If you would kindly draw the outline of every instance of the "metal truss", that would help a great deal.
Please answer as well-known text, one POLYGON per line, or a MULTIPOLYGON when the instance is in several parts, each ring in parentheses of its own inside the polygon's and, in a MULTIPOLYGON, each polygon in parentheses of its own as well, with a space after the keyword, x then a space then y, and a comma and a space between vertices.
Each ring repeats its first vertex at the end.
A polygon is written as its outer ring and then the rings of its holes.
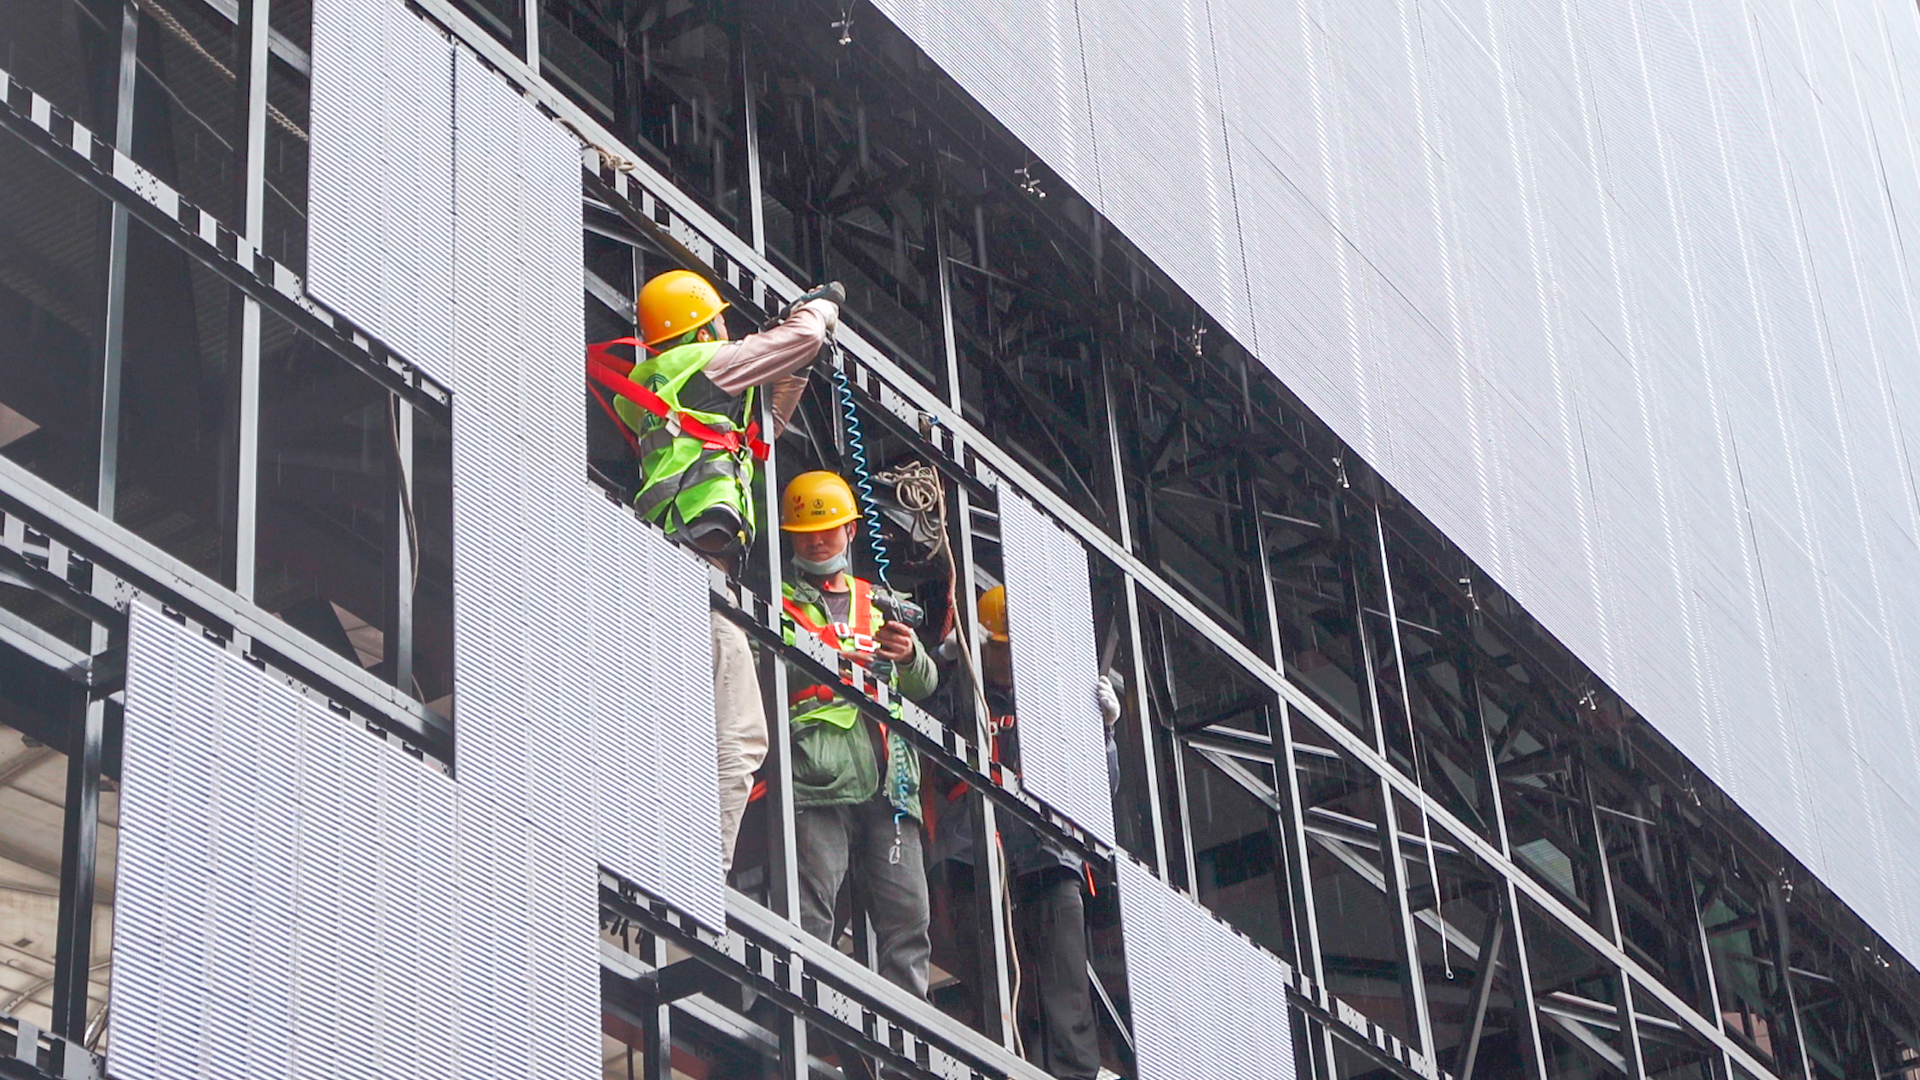
MULTIPOLYGON (((602 942, 603 983, 613 992, 615 1006, 638 1011, 694 993, 712 993, 715 979, 776 1001, 781 1008, 894 1067, 937 1080, 975 1080, 1002 1076, 1017 1080, 1047 1080, 1048 1074, 926 1003, 877 978, 858 963, 736 891, 728 894, 728 930, 719 934, 603 870, 601 886, 602 924, 616 935, 628 926, 662 938, 690 957, 668 968, 655 968, 633 952, 602 942), (701 974, 690 973, 683 965, 699 966, 701 974)), ((1387 1074, 1405 1080, 1435 1080, 1431 1066, 1385 1030, 1296 971, 1286 986, 1290 1002, 1337 1033, 1341 1040, 1387 1074)))

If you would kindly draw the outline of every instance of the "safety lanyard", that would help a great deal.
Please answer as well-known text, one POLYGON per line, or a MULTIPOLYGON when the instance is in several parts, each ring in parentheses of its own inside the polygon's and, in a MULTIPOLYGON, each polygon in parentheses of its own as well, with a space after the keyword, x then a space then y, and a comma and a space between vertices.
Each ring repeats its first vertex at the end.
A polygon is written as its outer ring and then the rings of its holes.
MULTIPOLYGON (((685 412, 670 405, 656 393, 628 379, 634 365, 628 363, 612 352, 612 346, 621 345, 649 348, 637 338, 625 337, 589 345, 586 373, 588 377, 660 419, 666 430, 675 437, 686 436, 699 440, 704 448, 738 454, 745 448, 756 459, 766 461, 770 452, 769 444, 759 438, 758 420, 750 422, 744 431, 721 432, 685 412)), ((602 400, 602 406, 618 421, 618 415, 602 400)), ((629 443, 637 448, 637 443, 628 431, 629 443)), ((627 432, 626 424, 620 422, 621 431, 627 432)))

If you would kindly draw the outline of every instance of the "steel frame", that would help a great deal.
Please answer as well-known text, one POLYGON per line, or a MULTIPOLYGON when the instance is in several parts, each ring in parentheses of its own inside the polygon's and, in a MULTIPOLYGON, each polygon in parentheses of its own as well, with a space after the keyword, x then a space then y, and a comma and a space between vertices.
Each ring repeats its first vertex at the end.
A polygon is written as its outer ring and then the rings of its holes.
MULTIPOLYGON (((1601 959, 1631 999, 1642 995, 1678 1018, 1688 1037, 1712 1048, 1718 1075, 1814 1076, 1791 975, 1784 979, 1790 1053, 1770 1070, 1738 1035, 1727 1030, 1719 1008, 1697 1009, 1633 951, 1622 928, 1623 891, 1611 873, 1602 813, 1586 768, 1613 769, 1609 762, 1631 741, 1629 783, 1690 793, 1700 822, 1677 822, 1700 835, 1683 846, 1684 922, 1670 927, 1699 951, 1708 1002, 1720 996, 1695 870, 1734 860, 1772 873, 1759 917, 1767 924, 1776 971, 1797 972, 1788 906, 1835 927, 1882 966, 1838 974, 1836 985, 1858 997, 1884 993, 1910 1011, 1919 1003, 1911 970, 1843 909, 1812 908, 1781 885, 1808 881, 1776 845, 1755 831, 1654 734, 1636 729, 1629 738, 1578 726, 1555 729, 1553 752, 1577 763, 1580 847, 1593 855, 1602 901, 1592 920, 1568 903, 1514 854, 1500 746, 1480 722, 1480 752, 1491 785, 1492 835, 1461 819, 1425 788, 1436 782, 1391 760, 1386 734, 1376 724, 1371 738, 1360 736, 1287 677, 1267 522, 1268 511, 1251 480, 1251 450, 1230 451, 1218 465, 1243 477, 1239 507, 1224 506, 1259 553, 1246 570, 1266 630, 1251 641, 1230 627, 1212 602, 1149 557, 1152 536, 1135 536, 1130 482, 1152 494, 1156 461, 1189 418, 1212 409, 1186 390, 1164 390, 1179 400, 1157 447, 1131 455, 1121 435, 1121 378, 1140 372, 1104 347, 1094 360, 1108 474, 1082 493, 1110 501, 1112 521, 1094 520, 1054 487, 1016 449, 996 445, 969 417, 962 393, 947 227, 933 210, 945 390, 938 392, 856 330, 841 331, 848 370, 870 411, 954 481, 963 524, 969 501, 1010 484, 1120 571, 1133 670, 1127 674, 1142 688, 1150 676, 1142 646, 1142 594, 1299 718, 1376 783, 1383 811, 1373 825, 1386 864, 1380 885, 1394 909, 1419 1043, 1430 1054, 1435 1045, 1418 961, 1418 912, 1410 904, 1397 799, 1453 838, 1455 855, 1470 860, 1493 877, 1497 914, 1478 945, 1484 961, 1472 988, 1470 1034, 1457 1063, 1381 1054, 1391 1038, 1369 1023, 1357 1032, 1341 1018, 1354 1012, 1326 996, 1308 845, 1326 842, 1303 799, 1299 772, 1322 751, 1296 742, 1288 722, 1275 722, 1263 753, 1284 781, 1262 796, 1282 840, 1285 895, 1275 899, 1290 916, 1298 1003, 1312 1020, 1306 1056, 1316 1075, 1331 1075, 1334 1039, 1373 1052, 1377 1062, 1399 1076, 1455 1064, 1464 1080, 1477 1063, 1496 963, 1511 970, 1530 1075, 1547 1080, 1540 1030, 1544 1022, 1578 1037, 1582 1021, 1563 1004, 1536 998, 1521 911, 1527 904, 1601 959)), ((452 755, 452 734, 415 703, 281 624, 251 603, 250 581, 229 591, 112 523, 119 341, 111 330, 105 342, 100 497, 97 506, 75 501, 10 462, 0 460, 0 566, 10 580, 24 581, 94 622, 94 646, 83 655, 31 625, 0 625, 0 640, 66 674, 83 688, 73 727, 81 735, 71 769, 66 864, 75 872, 62 875, 62 955, 68 956, 56 993, 60 1029, 74 1039, 85 1037, 83 950, 105 697, 114 691, 119 618, 135 592, 158 597, 244 647, 255 646, 319 692, 445 759, 452 755)), ((130 159, 134 19, 125 18, 118 128, 110 140, 72 124, 53 105, 0 73, 0 125, 105 195, 112 205, 110 312, 124 292, 125 235, 136 218, 220 274, 244 294, 239 538, 242 553, 251 548, 252 469, 258 411, 259 311, 270 308, 414 407, 445 420, 452 396, 401 358, 307 297, 298 278, 260 253, 267 54, 286 52, 268 26, 267 0, 209 1, 241 30, 245 168, 237 231, 210 219, 130 159)), ((666 252, 685 264, 714 273, 737 297, 764 309, 801 288, 769 256, 760 196, 762 166, 753 92, 744 98, 751 232, 744 240, 724 227, 539 70, 537 15, 530 3, 519 28, 517 48, 503 44, 448 0, 416 0, 419 7, 602 154, 604 167, 584 176, 588 189, 666 252)), ((790 963, 826 965, 875 1015, 890 1009, 921 1029, 912 1037, 960 1046, 1017 1076, 1019 1064, 994 1055, 1006 1051, 1011 1008, 1003 1009, 999 1029, 991 1039, 888 999, 887 988, 845 966, 797 930, 790 816, 774 842, 773 914, 734 895, 730 909, 759 947, 787 949, 790 963)), ((1152 826, 1151 849, 1139 853, 1177 884, 1193 883, 1181 745, 1245 734, 1207 728, 1172 736, 1143 700, 1134 715, 1144 745, 1152 826)), ((1337 497, 1374 517, 1389 620, 1398 635, 1388 547, 1430 563, 1435 557, 1400 534, 1416 516, 1341 447, 1329 453, 1322 436, 1281 430, 1274 443, 1328 476, 1337 497)), ((994 786, 980 770, 978 732, 959 738, 929 719, 915 728, 915 744, 947 767, 969 776, 999 812, 1069 837, 1099 862, 1113 857, 1013 785, 994 786)), ((713 966, 736 983, 766 981, 759 967, 701 942, 655 905, 640 914, 631 890, 609 883, 608 910, 681 947, 700 946, 713 966)), ((797 995, 791 1028, 782 1034, 785 1076, 806 1077, 810 1021, 845 1025, 806 999, 803 982, 779 982, 766 990, 797 995)), ((715 602, 769 647, 819 672, 828 668, 778 642, 766 604, 731 584, 715 602)), ((1497 630, 1507 617, 1525 623, 1485 579, 1450 550, 1438 557, 1462 565, 1463 600, 1497 630)), ((1632 1008, 1618 1019, 1627 1052, 1615 1064, 1638 1080, 1647 1026, 1665 1026, 1632 1008)), ((1258 430, 1263 422, 1242 352, 1234 422, 1258 430)), ((1092 293, 1113 284, 1102 266, 1104 223, 1096 215, 1087 239, 1093 253, 1092 293)), ((1556 654, 1539 666, 1571 690, 1596 685, 1556 654)), ((1498 631, 1515 655, 1538 656, 1531 626, 1498 631)), ((771 776, 789 812, 785 738, 776 737, 771 776)), ((1368 679, 1389 664, 1405 689, 1408 675, 1397 636, 1392 655, 1367 663, 1368 679)), ((960 145, 985 164, 1010 151, 986 145, 997 137, 981 134, 979 145, 960 145)), ((661 1005, 652 1039, 670 1040, 671 1005, 661 1005)), ((1465 688, 1470 708, 1484 718, 1480 673, 1465 688)), ((783 701, 783 667, 773 663, 769 701, 783 701)), ((863 687, 863 708, 885 710, 883 690, 863 687)), ((960 546, 966 575, 974 573, 970 536, 960 546)), ((1004 943, 994 953, 1004 1002, 1004 943)), ((760 570, 776 578, 776 552, 760 570)))

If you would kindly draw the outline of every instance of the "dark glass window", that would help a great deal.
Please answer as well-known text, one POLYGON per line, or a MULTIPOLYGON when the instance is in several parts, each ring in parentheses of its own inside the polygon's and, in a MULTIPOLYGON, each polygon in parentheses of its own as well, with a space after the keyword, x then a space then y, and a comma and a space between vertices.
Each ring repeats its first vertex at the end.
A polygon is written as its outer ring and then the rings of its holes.
POLYGON ((121 411, 113 517, 136 533, 222 583, 233 585, 234 500, 237 489, 238 295, 218 274, 145 226, 135 222, 130 233, 127 265, 121 411))
POLYGON ((105 295, 110 214, 107 202, 42 155, 11 135, 0 136, 0 213, 0 452, 86 503, 93 503, 98 471, 99 386, 104 344, 105 295))
POLYGON ((395 471, 396 421, 390 393, 284 321, 268 313, 263 320, 262 341, 256 597, 260 605, 362 667, 387 675, 393 670, 397 591, 391 564, 399 558, 398 490, 395 471))
POLYGON ((11 77, 49 99, 54 106, 110 142, 114 137, 122 25, 121 6, 94 0, 9 0, 0 19, 0 65, 11 77))
POLYGON ((141 11, 138 38, 139 67, 135 91, 134 158, 202 209, 231 226, 239 223, 238 209, 243 165, 241 118, 242 89, 237 87, 234 24, 203 4, 186 0, 158 0, 141 11))
POLYGON ((309 147, 310 84, 307 75, 295 69, 276 49, 271 55, 268 72, 269 109, 265 127, 265 139, 262 248, 264 252, 303 276, 306 271, 309 147))

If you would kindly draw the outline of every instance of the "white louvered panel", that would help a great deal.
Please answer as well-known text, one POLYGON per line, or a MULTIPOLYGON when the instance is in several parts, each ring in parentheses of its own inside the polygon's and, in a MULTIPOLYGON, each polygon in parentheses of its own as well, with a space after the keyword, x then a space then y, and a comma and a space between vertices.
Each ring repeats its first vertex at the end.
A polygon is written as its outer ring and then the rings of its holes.
POLYGON ((646 568, 633 540, 641 526, 627 509, 583 487, 580 494, 587 504, 589 546, 586 565, 599 571, 584 575, 582 583, 594 638, 593 723, 597 835, 596 849, 602 865, 634 883, 658 881, 660 851, 655 841, 657 817, 651 810, 648 795, 655 772, 652 767, 653 724, 648 720, 659 708, 647 698, 640 671, 648 663, 643 645, 649 620, 628 582, 640 580, 646 568))
POLYGON ((1089 111, 1086 78, 1088 61, 1081 48, 1080 5, 1064 0, 995 5, 948 4, 930 0, 882 0, 874 5, 914 37, 946 71, 1076 190, 1098 205, 1099 197, 1092 118, 1089 111))
POLYGON ((211 905, 216 863, 214 783, 218 761, 212 744, 220 702, 221 660, 208 645, 177 629, 182 639, 175 653, 172 692, 175 696, 175 726, 169 754, 169 844, 165 902, 162 995, 165 1034, 157 1068, 162 1076, 199 1075, 212 1055, 205 1010, 213 988, 209 963, 213 934, 211 905))
POLYGON ((424 868, 420 865, 418 835, 422 827, 421 786, 425 778, 421 764, 393 747, 382 745, 380 749, 384 794, 380 825, 381 887, 379 949, 381 976, 382 1055, 388 1075, 416 1077, 423 1075, 420 1036, 422 1002, 417 982, 423 970, 422 923, 444 911, 423 893, 424 868))
POLYGON ((370 178, 384 178, 384 58, 385 35, 381 31, 389 10, 386 0, 323 0, 313 5, 311 56, 312 80, 310 102, 308 289, 312 294, 376 332, 381 319, 383 286, 380 202, 366 199, 370 178))
POLYGON ((1099 673, 1086 552, 1081 543, 1011 490, 1002 488, 1000 506, 1008 620, 1020 738, 1022 782, 1030 790, 1101 840, 1112 843, 1113 821, 1103 722, 1098 710, 1095 683, 1099 673))
POLYGON ((310 230, 308 286, 313 295, 377 336, 439 381, 451 383, 452 369, 448 333, 451 306, 452 184, 451 46, 445 37, 393 0, 319 0, 314 13, 310 230))
POLYGON ((339 718, 310 705, 303 710, 301 766, 299 785, 301 814, 292 924, 295 958, 292 977, 296 1023, 293 1036, 295 1076, 303 1080, 330 1080, 341 1073, 336 1049, 345 1044, 342 1022, 339 958, 342 937, 355 922, 342 908, 339 884, 344 876, 344 847, 351 842, 345 805, 345 746, 339 718))
POLYGON ((452 916, 459 939, 457 993, 454 1011, 458 1074, 463 1078, 486 1074, 481 1063, 507 1060, 511 1044, 502 1034, 520 1020, 503 1010, 500 983, 510 975, 502 939, 511 925, 495 896, 506 870, 497 838, 497 814, 490 800, 470 797, 468 785, 462 780, 454 794, 457 856, 456 890, 452 916))
POLYGON ((459 957, 463 951, 453 907, 458 899, 458 851, 454 783, 434 769, 421 777, 416 849, 420 868, 419 893, 421 899, 419 964, 416 972, 420 985, 439 988, 440 1004, 420 1011, 419 1036, 420 1077, 424 1080, 451 1080, 456 1076, 459 997, 459 957))
POLYGON ((371 1057, 376 1069, 385 1070, 386 1041, 376 1036, 381 1022, 383 972, 378 935, 384 913, 380 874, 381 813, 384 796, 380 747, 371 737, 355 732, 342 732, 341 874, 335 898, 340 913, 339 938, 334 946, 339 980, 339 1045, 358 1048, 358 1053, 371 1057))
POLYGON ((175 725, 174 670, 178 631, 164 616, 136 603, 130 613, 120 800, 120 824, 116 887, 114 959, 111 1001, 114 1018, 114 1074, 127 1080, 158 1080, 165 1024, 161 980, 166 960, 163 951, 169 833, 172 818, 170 749, 175 725))
POLYGON ((1328 423, 1641 712, 1738 797, 1793 803, 1771 811, 1791 851, 1814 864, 1826 859, 1796 792, 1799 744, 1831 736, 1835 708, 1854 709, 1850 748, 1899 791, 1920 783, 1920 660, 1900 563, 1872 515, 1920 537, 1909 466, 1892 447, 1912 444, 1920 367, 1909 363, 1919 298, 1887 222, 1920 213, 1920 151, 1897 92, 1920 86, 1920 29, 1895 0, 1854 0, 1817 9, 1496 4, 1469 7, 1222 0, 1207 5, 1098 0, 1066 13, 996 0, 955 12, 926 0, 885 0, 880 7, 1061 172, 1086 171, 1074 146, 1050 131, 1054 20, 1075 25, 1089 72, 1098 205, 1328 423), (1852 655, 1835 604, 1850 604, 1875 651, 1852 655))
POLYGON ((1218 921, 1213 915, 1167 887, 1146 868, 1127 857, 1117 860, 1123 936, 1140 1080, 1184 1080, 1191 1077, 1242 1077, 1290 1080, 1296 1075, 1286 994, 1289 971, 1218 921))
POLYGON ((213 754, 212 789, 207 805, 215 814, 207 924, 207 966, 210 994, 205 1003, 208 1077, 239 1079, 255 1074, 249 1052, 249 1033, 254 1031, 251 930, 254 903, 271 903, 261 889, 255 840, 256 807, 267 801, 292 800, 293 776, 265 777, 258 770, 257 748, 262 739, 263 678, 254 669, 238 667, 232 658, 217 653, 210 658, 218 672, 217 714, 206 734, 213 754), (262 789, 277 788, 270 797, 262 789))
POLYGON ((301 757, 306 703, 283 684, 270 678, 261 679, 261 710, 255 732, 258 740, 249 747, 228 739, 226 753, 249 755, 263 782, 254 786, 258 797, 249 807, 255 830, 254 862, 250 868, 255 890, 248 933, 249 949, 248 1063, 250 1077, 294 1078, 293 1045, 298 1023, 295 1004, 296 946, 287 919, 298 884, 298 835, 301 822, 301 757))
POLYGON ((721 869, 721 846, 718 826, 717 761, 708 574, 705 565, 629 516, 622 525, 641 554, 651 584, 641 598, 654 646, 646 660, 657 696, 651 697, 658 754, 654 801, 659 817, 656 861, 660 868, 663 897, 715 928, 725 927, 725 884, 721 869))

